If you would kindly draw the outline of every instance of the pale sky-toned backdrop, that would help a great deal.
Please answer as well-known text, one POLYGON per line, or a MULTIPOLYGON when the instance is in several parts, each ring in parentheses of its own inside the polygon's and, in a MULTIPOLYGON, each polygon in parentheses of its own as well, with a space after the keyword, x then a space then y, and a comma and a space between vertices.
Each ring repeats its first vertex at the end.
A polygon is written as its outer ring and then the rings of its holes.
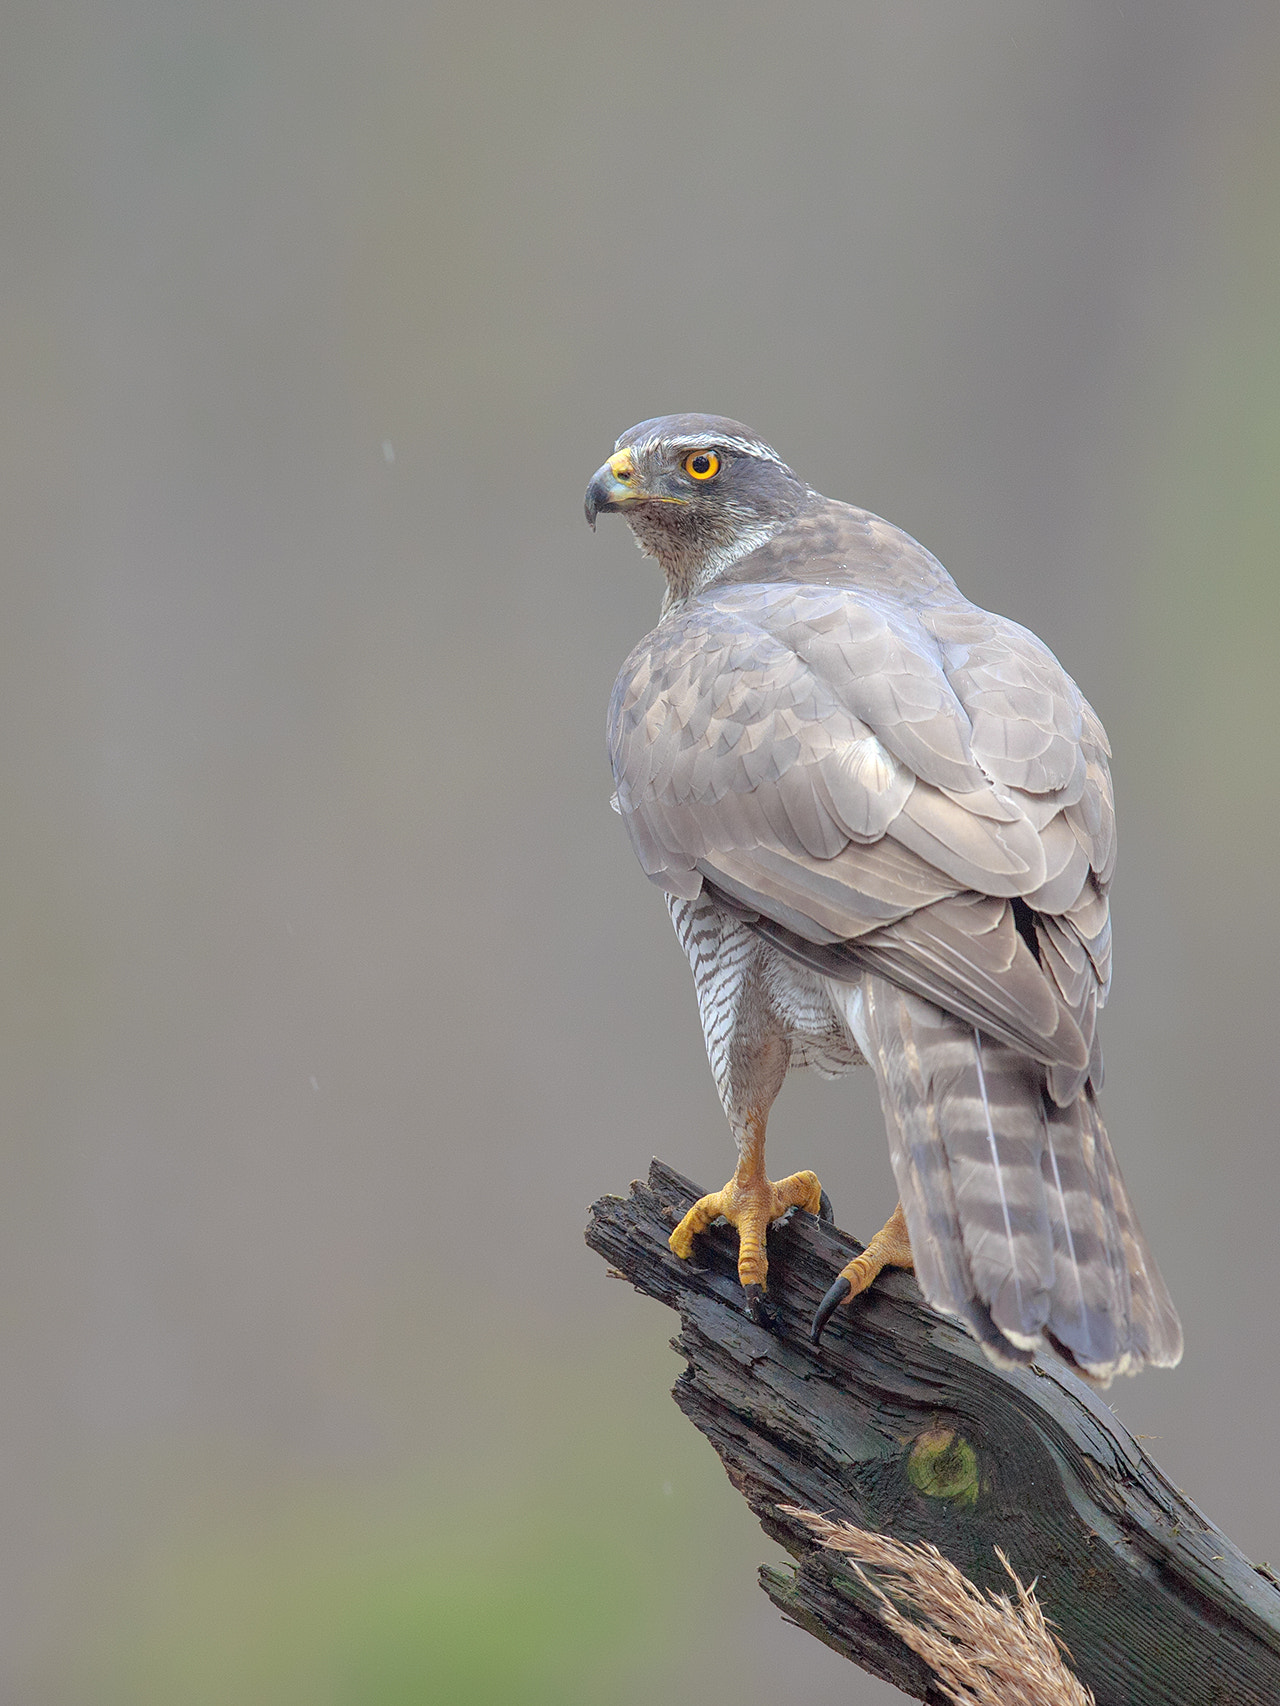
MULTIPOLYGON (((670 1399, 672 1318, 613 1282, 581 1242, 586 1204, 666 1156, 711 1188, 731 1163, 682 955, 611 811, 602 722, 616 667, 656 614, 657 580, 620 525, 583 526, 581 492, 620 431, 644 416, 695 408, 744 418, 818 488, 881 511, 932 547, 970 595, 1034 627, 1080 681, 1112 733, 1122 832, 1105 1107, 1121 1161, 1187 1327, 1182 1368, 1116 1384, 1110 1399, 1170 1473, 1254 1558, 1280 1558, 1276 1203, 1280 1196, 1277 652, 1280 627, 1280 15, 1271 1, 817 0, 615 6, 374 0, 9 0, 0 59, 0 638, 3 1033, 0 1081, 0 1698, 27 1706, 587 1706, 655 1700, 858 1706, 899 1698, 779 1621, 753 1579, 771 1549, 670 1399)), ((794 1080, 770 1128, 773 1171, 816 1166, 844 1225, 866 1237, 894 1201, 874 1087, 794 1080)))

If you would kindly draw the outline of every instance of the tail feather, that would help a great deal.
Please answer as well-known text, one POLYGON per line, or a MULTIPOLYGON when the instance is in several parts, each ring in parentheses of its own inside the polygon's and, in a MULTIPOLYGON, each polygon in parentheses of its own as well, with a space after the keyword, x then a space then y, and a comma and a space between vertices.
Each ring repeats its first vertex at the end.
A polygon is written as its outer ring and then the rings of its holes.
POLYGON ((1024 1362, 1048 1339, 1092 1378, 1103 1381, 1148 1362, 1172 1364, 1181 1353, 1181 1332, 1171 1301, 1137 1224, 1090 1087, 1063 1108, 1050 1093, 1043 1066, 874 973, 866 973, 859 984, 842 986, 850 1027, 876 1072, 919 1283, 932 1304, 964 1320, 996 1360, 1024 1362))
MULTIPOLYGON (((1032 1354, 1009 1343, 997 1329, 985 1304, 978 1298, 964 1247, 960 1214, 936 1107, 926 1079, 927 1039, 923 1047, 911 1022, 914 1016, 894 987, 868 975, 859 986, 841 986, 850 999, 850 1021, 863 1052, 875 1069, 880 1089, 894 1171, 907 1220, 916 1277, 926 1297, 938 1307, 962 1320, 993 1358, 1000 1361, 1028 1362, 1032 1354)), ((926 1016, 940 1013, 923 1002, 913 1002, 926 1016)))
POLYGON ((1181 1323, 1162 1276, 1142 1232, 1114 1156, 1107 1131, 1100 1118, 1093 1096, 1087 1097, 1088 1112, 1093 1127, 1097 1154, 1109 1173, 1114 1209, 1118 1220, 1131 1292, 1131 1328, 1130 1365, 1136 1368, 1144 1363, 1166 1367, 1176 1366, 1184 1351, 1181 1323))
POLYGON ((949 1033, 935 1044, 931 1086, 960 1217, 963 1246, 976 1294, 986 1305, 997 1328, 1019 1348, 1033 1350, 1048 1319, 1053 1272, 1052 1236, 1038 1172, 1042 1142, 1036 1101, 1028 1094, 1037 1067, 1005 1045, 984 1040, 976 1030, 943 1019, 949 1033))
POLYGON ((1055 1235, 1055 1282, 1050 1334, 1066 1355, 1097 1378, 1106 1378, 1126 1363, 1129 1353, 1131 1290, 1127 1263, 1115 1208, 1111 1174, 1098 1152, 1091 1097, 1086 1093, 1065 1109, 1048 1100, 1042 1111, 1046 1139, 1041 1172, 1055 1235))

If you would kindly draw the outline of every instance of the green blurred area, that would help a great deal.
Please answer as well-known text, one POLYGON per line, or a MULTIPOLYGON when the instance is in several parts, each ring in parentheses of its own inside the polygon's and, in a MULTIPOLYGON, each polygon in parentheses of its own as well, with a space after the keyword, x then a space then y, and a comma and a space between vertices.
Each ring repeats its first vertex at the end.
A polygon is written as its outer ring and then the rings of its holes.
POLYGON ((647 1700, 673 1684, 704 1619, 714 1620, 724 1599, 707 1567, 745 1537, 719 1494, 722 1471, 695 1435, 645 1411, 675 1365, 668 1353, 618 1361, 606 1353, 596 1360, 590 1396, 581 1386, 581 1363, 514 1369, 503 1393, 530 1418, 518 1451, 504 1462, 458 1450, 424 1479, 353 1489, 323 1477, 306 1486, 271 1487, 255 1502, 235 1480, 217 1480, 207 1463, 191 1464, 185 1476, 199 1495, 172 1535, 157 1537, 146 1564, 112 1586, 110 1614, 73 1694, 87 1703, 161 1701, 175 1705, 421 1706, 424 1701, 469 1706, 647 1700), (623 1394, 639 1400, 642 1414, 616 1404, 623 1394))

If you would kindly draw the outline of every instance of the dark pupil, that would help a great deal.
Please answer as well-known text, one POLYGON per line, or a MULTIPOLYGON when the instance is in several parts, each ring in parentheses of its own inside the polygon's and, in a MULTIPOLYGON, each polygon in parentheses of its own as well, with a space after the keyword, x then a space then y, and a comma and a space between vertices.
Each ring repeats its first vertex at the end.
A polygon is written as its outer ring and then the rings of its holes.
POLYGON ((707 473, 710 467, 710 459, 706 454, 701 454, 693 458, 691 465, 693 471, 699 474, 703 474, 707 473))

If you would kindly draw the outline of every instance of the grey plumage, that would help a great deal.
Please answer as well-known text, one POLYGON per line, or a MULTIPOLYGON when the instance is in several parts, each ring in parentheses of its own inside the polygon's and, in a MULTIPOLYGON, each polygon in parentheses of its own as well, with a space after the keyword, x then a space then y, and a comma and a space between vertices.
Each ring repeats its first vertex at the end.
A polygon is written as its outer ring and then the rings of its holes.
POLYGON ((1181 1343, 1177 1319, 1136 1225, 1090 1086, 1064 1107, 1055 1102, 1034 1062, 875 975, 866 974, 857 989, 858 1027, 879 1082, 892 1155, 922 1289, 962 1318, 1000 1357, 1028 1361, 1042 1334, 1096 1379, 1173 1359, 1181 1343))
POLYGON ((609 736, 618 807, 644 870, 665 892, 694 973, 711 1064, 736 1137, 769 1107, 789 1063, 837 1071, 865 1056, 876 1072, 917 1274, 928 1299, 965 1320, 992 1354, 1024 1361, 1046 1337, 1095 1378, 1180 1356, 1178 1320, 1134 1217, 1096 1105, 1102 1065, 1096 1022, 1112 976, 1108 891, 1115 864, 1114 812, 1105 731, 1075 684, 1035 635, 968 602, 929 552, 881 519, 813 492, 739 424, 695 416, 643 424, 591 484, 587 509, 624 508, 643 547, 660 558, 669 583, 661 621, 624 663, 610 705, 609 736), (714 492, 680 478, 689 447, 704 443, 722 465, 714 492))

